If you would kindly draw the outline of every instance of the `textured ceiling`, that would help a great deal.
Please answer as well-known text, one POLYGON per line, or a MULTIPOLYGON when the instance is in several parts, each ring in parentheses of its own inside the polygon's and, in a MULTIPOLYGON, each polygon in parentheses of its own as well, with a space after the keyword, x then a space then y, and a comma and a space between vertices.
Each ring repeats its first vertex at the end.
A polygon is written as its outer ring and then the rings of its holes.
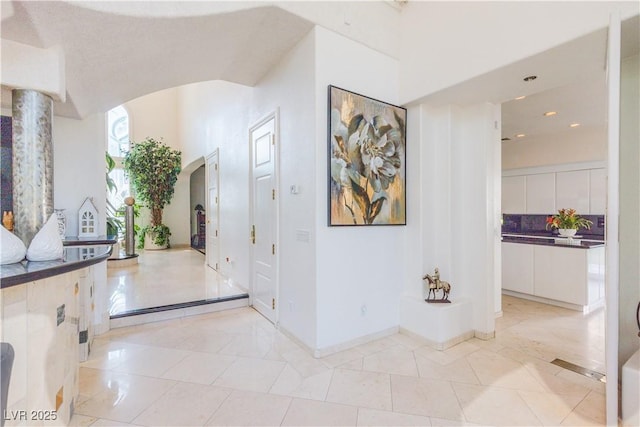
MULTIPOLYGON (((65 54, 66 68, 67 102, 55 104, 56 115, 80 118, 96 112, 102 112, 129 100, 163 89, 200 81, 223 80, 251 86, 256 84, 314 25, 310 22, 276 7, 261 7, 213 14, 201 7, 196 7, 197 13, 191 16, 171 17, 148 17, 118 14, 82 7, 82 3, 72 4, 65 2, 29 2, 12 2, 13 15, 2 21, 1 38, 43 48, 61 45, 65 54)), ((142 8, 154 7, 152 3, 138 3, 136 11, 142 8)), ((171 3, 173 8, 179 8, 179 2, 171 3)))

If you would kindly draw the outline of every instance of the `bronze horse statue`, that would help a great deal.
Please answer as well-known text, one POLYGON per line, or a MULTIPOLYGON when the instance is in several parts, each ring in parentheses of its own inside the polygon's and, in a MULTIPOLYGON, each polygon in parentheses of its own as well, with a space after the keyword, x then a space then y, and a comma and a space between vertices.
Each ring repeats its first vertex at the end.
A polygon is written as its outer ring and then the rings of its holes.
POLYGON ((422 278, 428 280, 428 284, 429 290, 428 295, 426 301, 436 301, 436 291, 440 290, 444 291, 442 297, 439 301, 445 302, 449 302, 448 298, 451 286, 447 281, 442 281, 438 278, 427 274, 422 278), (433 292, 433 299, 431 299, 431 295, 433 292))

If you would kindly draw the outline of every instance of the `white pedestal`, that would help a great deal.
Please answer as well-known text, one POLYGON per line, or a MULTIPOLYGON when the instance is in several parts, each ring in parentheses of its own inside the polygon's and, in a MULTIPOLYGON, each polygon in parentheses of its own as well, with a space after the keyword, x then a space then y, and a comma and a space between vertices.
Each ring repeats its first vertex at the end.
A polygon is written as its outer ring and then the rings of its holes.
POLYGON ((640 426, 640 349, 622 366, 622 396, 621 400, 622 412, 622 426, 640 426))
POLYGON ((445 349, 474 336, 472 325, 472 307, 471 300, 467 298, 458 298, 451 303, 427 303, 421 298, 410 296, 403 296, 400 302, 400 325, 401 329, 425 339, 438 349, 445 349))

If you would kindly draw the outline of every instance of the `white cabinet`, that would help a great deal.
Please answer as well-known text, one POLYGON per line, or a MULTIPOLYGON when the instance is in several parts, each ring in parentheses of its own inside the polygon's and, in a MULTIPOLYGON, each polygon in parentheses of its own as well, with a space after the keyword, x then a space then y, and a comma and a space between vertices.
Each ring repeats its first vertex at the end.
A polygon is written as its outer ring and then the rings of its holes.
POLYGON ((534 246, 525 244, 502 242, 502 288, 508 290, 529 294, 534 294, 534 280, 533 265, 534 257, 533 250, 534 246))
POLYGON ((583 306, 588 305, 587 256, 588 250, 546 246, 534 246, 534 295, 546 298, 583 306))
POLYGON ((525 176, 510 176, 506 177, 502 177, 502 212, 506 214, 522 214, 526 212, 526 195, 525 176))
POLYGON ((605 263, 605 246, 587 249, 503 242, 502 247, 502 289, 508 294, 539 301, 542 297, 544 302, 553 303, 564 307, 568 304, 590 310, 601 305, 604 300, 605 263))
POLYGON ((584 215, 590 212, 589 204, 590 196, 590 175, 589 170, 579 170, 575 171, 560 172, 556 173, 556 209, 569 208, 573 208, 580 214, 584 215))
POLYGON ((606 208, 607 180, 606 169, 602 168, 603 169, 593 169, 589 170, 589 179, 590 183, 589 192, 590 208, 589 213, 593 215, 604 215, 606 208))
POLYGON ((555 173, 542 173, 544 174, 526 175, 526 214, 549 214, 556 211, 555 200, 555 173))

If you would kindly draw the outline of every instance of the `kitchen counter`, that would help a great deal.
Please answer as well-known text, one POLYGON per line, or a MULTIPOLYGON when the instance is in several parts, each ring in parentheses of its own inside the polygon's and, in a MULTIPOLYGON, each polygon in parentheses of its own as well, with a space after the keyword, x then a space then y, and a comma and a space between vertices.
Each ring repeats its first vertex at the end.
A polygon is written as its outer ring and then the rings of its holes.
POLYGON ((581 249, 588 249, 600 247, 604 247, 605 241, 597 236, 581 236, 570 238, 565 238, 554 236, 549 233, 542 234, 542 233, 523 234, 515 233, 502 233, 502 242, 527 244, 562 247, 581 249))
POLYGON ((58 260, 37 262, 24 260, 18 263, 4 265, 0 266, 0 288, 2 289, 55 276, 90 266, 106 260, 111 254, 112 248, 111 244, 95 246, 96 245, 87 246, 82 244, 75 246, 65 246, 62 259, 58 260))

